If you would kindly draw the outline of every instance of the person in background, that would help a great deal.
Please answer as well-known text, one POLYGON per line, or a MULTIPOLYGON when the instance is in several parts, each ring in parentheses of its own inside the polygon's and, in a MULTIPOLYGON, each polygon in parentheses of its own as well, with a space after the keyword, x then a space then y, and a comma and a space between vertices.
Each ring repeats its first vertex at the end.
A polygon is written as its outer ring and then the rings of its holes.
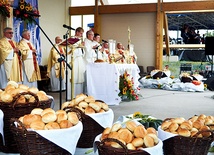
POLYGON ((95 52, 97 56, 96 60, 99 60, 97 59, 102 60, 105 59, 103 57, 102 50, 103 52, 102 48, 102 44, 100 42, 100 36, 97 32, 96 34, 95 32, 93 40, 94 46, 98 46, 95 48, 95 52))
POLYGON ((132 64, 136 64, 137 62, 137 56, 135 52, 134 53, 134 48, 133 51, 130 51, 130 48, 128 43, 127 50, 124 51, 125 59, 126 57, 126 62, 132 64))
POLYGON ((83 48, 84 48, 84 42, 82 42, 82 36, 83 38, 84 29, 81 27, 77 27, 75 31, 75 36, 72 38, 76 38, 80 40, 79 41, 72 45, 72 59, 70 63, 70 64, 72 67, 72 73, 68 76, 71 77, 71 80, 69 79, 68 83, 68 87, 67 94, 69 100, 72 99, 71 94, 72 94, 71 91, 72 90, 71 86, 71 82, 73 82, 74 86, 73 89, 74 89, 73 93, 73 98, 74 98, 79 94, 84 93, 84 92, 85 72, 86 68, 84 57, 85 56, 85 52, 83 48), (73 81, 70 81, 72 80, 73 78, 73 81))
POLYGON ((3 35, 4 35, 2 39, 0 39, 0 77, 1 75, 0 82, 0 88, 2 89, 6 87, 7 83, 7 82, 11 80, 16 82, 21 83, 23 79, 22 74, 22 66, 21 57, 21 53, 19 50, 16 42, 12 40, 13 36, 13 29, 9 27, 5 27, 3 31, 3 35))
POLYGON ((61 78, 62 76, 61 82, 59 78, 60 76, 60 64, 58 60, 60 57, 60 55, 63 56, 65 56, 65 49, 63 48, 64 47, 58 44, 62 42, 62 39, 58 36, 56 37, 55 38, 55 45, 54 45, 60 53, 60 54, 58 53, 54 47, 51 48, 48 59, 47 74, 50 79, 51 91, 59 91, 60 89, 60 81, 61 83, 61 90, 65 90, 65 77, 64 79, 65 73, 65 64, 62 60, 61 65, 61 78))
POLYGON ((117 48, 115 54, 115 59, 116 63, 121 64, 126 64, 126 59, 125 54, 124 47, 121 42, 118 42, 117 44, 117 48))
POLYGON ((103 61, 109 63, 110 62, 109 59, 110 59, 109 46, 107 41, 103 40, 102 47, 100 51, 101 51, 103 59, 103 61))
POLYGON ((91 30, 90 30, 86 32, 86 37, 84 41, 85 45, 85 49, 84 47, 85 53, 85 58, 86 64, 90 63, 94 63, 94 62, 97 58, 97 53, 96 55, 95 49, 99 46, 97 45, 93 42, 94 34, 95 33, 91 30))
POLYGON ((18 46, 19 49, 22 55, 23 69, 23 84, 29 87, 36 87, 37 89, 37 81, 40 81, 41 79, 40 69, 37 60, 37 55, 36 50, 32 43, 30 41, 30 31, 26 30, 25 29, 22 33, 22 38, 19 43, 18 46))

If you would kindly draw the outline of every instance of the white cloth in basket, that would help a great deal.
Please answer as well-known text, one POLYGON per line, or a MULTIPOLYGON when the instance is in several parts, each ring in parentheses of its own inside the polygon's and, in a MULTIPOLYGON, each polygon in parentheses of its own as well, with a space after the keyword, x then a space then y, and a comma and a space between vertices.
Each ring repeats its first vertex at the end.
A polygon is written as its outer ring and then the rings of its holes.
MULTIPOLYGON (((141 149, 151 154, 152 155, 163 155, 163 151, 162 147, 163 149, 163 144, 161 140, 159 139, 158 138, 159 141, 157 145, 153 147, 149 148, 145 148, 141 149)), ((102 134, 101 134, 97 136, 96 137, 94 142, 96 141, 100 141, 100 138, 102 134)), ((94 143, 93 148, 94 148, 94 152, 97 152, 97 147, 95 143, 94 143)))
POLYGON ((63 148, 69 152, 73 155, 75 152, 77 143, 79 139, 83 129, 83 126, 81 121, 78 121, 80 122, 76 125, 72 127, 65 129, 47 130, 33 130, 50 141, 63 148))
POLYGON ((4 128, 4 121, 3 120, 4 114, 0 108, 0 133, 2 136, 3 144, 5 144, 4 137, 3 126, 4 128))
POLYGON ((161 126, 159 126, 158 129, 158 137, 163 141, 170 138, 178 135, 179 134, 175 134, 168 132, 167 132, 161 129, 161 126))
POLYGON ((106 112, 102 113, 88 114, 88 116, 89 116, 93 119, 104 128, 109 127, 111 127, 113 123, 114 115, 113 111, 111 110, 113 109, 110 109, 106 112))

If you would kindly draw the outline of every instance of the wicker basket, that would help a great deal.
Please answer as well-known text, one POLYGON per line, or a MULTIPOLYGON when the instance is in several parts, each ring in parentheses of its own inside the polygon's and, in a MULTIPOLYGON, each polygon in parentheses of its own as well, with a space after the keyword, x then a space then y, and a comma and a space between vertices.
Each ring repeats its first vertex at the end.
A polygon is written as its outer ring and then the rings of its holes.
POLYGON ((161 71, 159 71, 151 77, 154 79, 158 79, 159 77, 159 80, 162 76, 163 72, 161 71))
MULTIPOLYGON (((211 136, 206 138, 204 136, 203 138, 191 137, 175 136, 170 138, 163 141, 163 147, 164 155, 207 155, 211 144, 214 139, 213 131, 207 130, 209 131, 201 131, 204 132, 210 132, 212 133, 211 136)), ((202 132, 198 132, 198 133, 196 136, 201 133, 202 132)))
POLYGON ((93 147, 93 144, 96 136, 103 132, 104 128, 93 119, 89 116, 85 114, 80 110, 76 108, 65 108, 64 110, 68 111, 70 110, 74 111, 72 110, 78 111, 78 112, 80 115, 83 126, 83 130, 79 139, 78 144, 77 142, 77 147, 82 148, 89 148, 93 147))
POLYGON ((18 118, 25 115, 25 114, 29 114, 33 109, 37 107, 42 109, 49 108, 51 105, 52 99, 50 99, 46 101, 39 102, 38 96, 30 92, 24 92, 15 96, 12 102, 10 103, 6 103, 0 102, 0 109, 3 111, 4 115, 4 120, 3 118, 4 124, 4 133, 5 145, 1 145, 0 148, 0 149, 2 152, 13 153, 18 153, 18 150, 15 142, 11 131, 10 130, 10 119, 13 118, 18 118), (35 102, 31 103, 21 104, 17 103, 17 102, 21 95, 30 95, 34 96, 35 100, 35 102))
POLYGON ((111 138, 107 138, 101 141, 102 142, 96 141, 95 143, 98 149, 99 155, 150 155, 149 153, 143 150, 128 150, 126 146, 123 143, 116 139, 111 138), (106 142, 115 142, 119 144, 122 148, 121 149, 119 148, 114 148, 110 146, 106 146, 105 143, 106 142))
POLYGON ((14 136, 14 138, 18 147, 18 149, 21 155, 43 155, 47 154, 54 155, 71 155, 69 152, 55 144, 33 131, 27 131, 23 124, 17 119, 15 118, 11 118, 11 125, 10 127, 12 132, 14 136), (14 123, 14 122, 18 123, 22 126, 20 127, 16 127, 14 123))

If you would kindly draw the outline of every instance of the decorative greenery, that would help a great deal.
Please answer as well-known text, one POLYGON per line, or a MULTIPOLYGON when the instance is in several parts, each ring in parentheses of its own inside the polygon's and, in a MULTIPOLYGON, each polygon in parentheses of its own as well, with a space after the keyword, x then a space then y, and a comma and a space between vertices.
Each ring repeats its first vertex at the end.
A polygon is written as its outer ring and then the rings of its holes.
POLYGON ((4 17, 8 17, 9 19, 10 15, 10 5, 7 1, 3 0, 0 0, 0 15, 1 13, 4 17))
POLYGON ((140 123, 143 125, 144 125, 145 128, 153 127, 154 128, 157 130, 158 130, 158 127, 162 124, 162 120, 154 118, 149 115, 144 115, 140 112, 135 112, 132 117, 127 116, 127 118, 131 119, 135 119, 140 123))
POLYGON ((35 8, 29 3, 26 3, 25 0, 20 0, 18 4, 18 7, 13 10, 13 13, 14 17, 15 17, 22 20, 23 21, 25 21, 27 23, 33 23, 35 18, 37 18, 41 15, 39 15, 39 11, 35 8))
POLYGON ((118 95, 123 99, 124 97, 128 99, 129 100, 137 100, 139 99, 139 95, 138 93, 140 89, 140 88, 135 89, 134 86, 134 84, 133 77, 130 77, 130 73, 129 75, 127 72, 126 70, 125 73, 122 75, 120 75, 119 87, 120 93, 118 95))

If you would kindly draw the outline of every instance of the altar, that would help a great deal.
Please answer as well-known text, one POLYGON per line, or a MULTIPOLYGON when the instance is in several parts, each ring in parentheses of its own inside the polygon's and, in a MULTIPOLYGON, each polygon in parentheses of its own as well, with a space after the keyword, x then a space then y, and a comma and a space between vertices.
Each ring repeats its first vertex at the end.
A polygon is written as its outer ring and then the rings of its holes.
POLYGON ((133 78, 134 82, 134 86, 136 89, 139 85, 138 79, 140 78, 139 74, 140 70, 136 64, 118 64, 98 63, 92 63, 87 65, 87 69, 86 73, 87 79, 87 91, 88 95, 94 96, 96 100, 101 100, 108 104, 109 105, 117 105, 121 102, 121 98, 118 96, 119 90, 119 76, 125 72, 126 70, 133 78))

